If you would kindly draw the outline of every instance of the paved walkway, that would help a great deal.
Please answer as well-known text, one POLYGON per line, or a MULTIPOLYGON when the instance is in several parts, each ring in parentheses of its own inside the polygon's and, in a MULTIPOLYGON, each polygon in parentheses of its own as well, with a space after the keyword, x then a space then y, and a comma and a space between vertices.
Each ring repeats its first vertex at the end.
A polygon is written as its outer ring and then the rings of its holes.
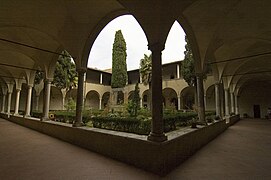
MULTIPOLYGON (((15 179, 76 179, 156 179, 160 179, 158 176, 97 154, 50 137, 1 119, 0 120, 0 179, 6 180, 15 179)), ((192 157, 165 177, 161 179, 271 179, 271 121, 254 119, 245 119, 231 127, 221 135, 199 151, 192 157)))

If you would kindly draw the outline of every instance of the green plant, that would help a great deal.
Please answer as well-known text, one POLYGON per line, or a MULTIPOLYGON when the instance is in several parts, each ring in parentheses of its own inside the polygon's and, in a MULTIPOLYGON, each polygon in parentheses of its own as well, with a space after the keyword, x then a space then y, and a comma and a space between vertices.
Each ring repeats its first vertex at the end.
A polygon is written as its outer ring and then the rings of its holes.
POLYGON ((191 128, 197 128, 198 120, 195 118, 194 117, 191 121, 191 128))
POLYGON ((76 104, 74 100, 72 100, 74 99, 70 97, 68 100, 67 104, 66 102, 65 108, 69 111, 71 111, 75 110, 76 106, 76 104))

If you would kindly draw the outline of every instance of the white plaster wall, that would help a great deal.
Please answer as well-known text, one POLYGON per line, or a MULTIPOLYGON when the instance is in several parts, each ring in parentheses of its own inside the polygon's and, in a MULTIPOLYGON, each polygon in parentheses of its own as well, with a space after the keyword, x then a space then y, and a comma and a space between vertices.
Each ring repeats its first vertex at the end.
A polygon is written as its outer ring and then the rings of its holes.
POLYGON ((261 114, 261 118, 264 118, 267 113, 267 108, 270 107, 271 107, 271 86, 267 84, 254 84, 246 87, 241 91, 239 99, 238 98, 239 104, 239 108, 240 114, 242 117, 244 113, 247 113, 250 117, 254 117, 253 106, 254 105, 260 105, 261 114))
POLYGON ((61 110, 63 106, 62 98, 62 94, 60 89, 57 88, 52 86, 51 88, 50 101, 50 108, 48 109, 53 110, 61 110))

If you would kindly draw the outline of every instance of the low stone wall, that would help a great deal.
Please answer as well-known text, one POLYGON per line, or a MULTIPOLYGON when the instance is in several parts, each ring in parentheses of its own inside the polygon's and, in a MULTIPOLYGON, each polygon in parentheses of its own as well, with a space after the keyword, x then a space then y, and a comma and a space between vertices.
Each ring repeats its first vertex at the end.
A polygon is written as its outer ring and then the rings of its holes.
POLYGON ((228 123, 229 121, 228 126, 231 126, 238 122, 240 119, 240 114, 238 114, 236 115, 230 116, 228 119, 228 123))
POLYGON ((144 169, 163 176, 177 166, 186 159, 192 155, 199 149, 227 129, 228 125, 226 124, 225 120, 214 123, 206 127, 201 127, 194 129, 188 127, 184 130, 180 130, 168 133, 169 140, 162 143, 156 143, 147 140, 147 136, 105 130, 101 129, 84 127, 76 128, 71 127, 71 125, 62 123, 50 122, 42 122, 34 118, 26 118, 15 116, 8 117, 2 114, 2 117, 8 120, 21 125, 38 131, 76 145, 121 161, 144 169))

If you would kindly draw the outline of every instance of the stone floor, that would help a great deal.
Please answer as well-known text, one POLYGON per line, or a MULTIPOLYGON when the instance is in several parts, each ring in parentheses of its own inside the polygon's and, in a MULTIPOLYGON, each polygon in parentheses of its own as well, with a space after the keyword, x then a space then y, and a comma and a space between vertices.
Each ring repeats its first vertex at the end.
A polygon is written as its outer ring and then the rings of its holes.
POLYGON ((271 179, 271 120, 249 119, 243 120, 231 127, 222 134, 199 151, 192 157, 175 169, 165 177, 161 177, 100 155, 53 138, 39 133, 4 120, 0 118, 0 179, 51 179, 130 179, 228 179, 271 179))

